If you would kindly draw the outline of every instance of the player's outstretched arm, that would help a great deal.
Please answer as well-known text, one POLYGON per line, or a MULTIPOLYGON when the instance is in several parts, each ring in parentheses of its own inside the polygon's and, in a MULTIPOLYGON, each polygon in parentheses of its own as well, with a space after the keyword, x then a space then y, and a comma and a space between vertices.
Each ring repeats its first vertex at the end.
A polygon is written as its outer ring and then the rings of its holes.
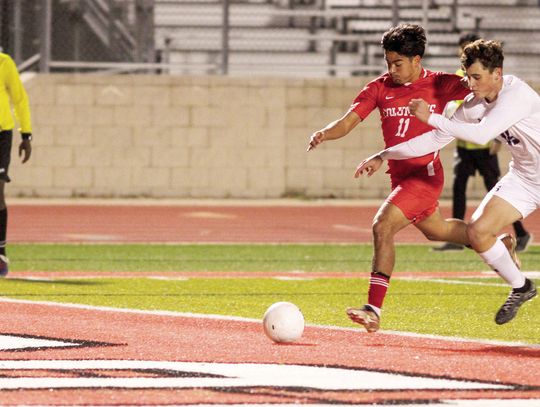
POLYGON ((358 115, 354 112, 350 111, 341 118, 328 124, 327 126, 322 129, 315 132, 311 135, 307 151, 311 151, 324 141, 333 140, 343 137, 349 133, 356 125, 362 121, 358 115))
POLYGON ((355 173, 356 179, 365 172, 370 176, 379 169, 384 160, 403 160, 422 156, 439 150, 454 140, 454 137, 436 130, 433 130, 411 139, 406 142, 390 147, 375 154, 362 161, 358 166, 355 173))
POLYGON ((534 106, 537 106, 538 96, 534 91, 525 85, 520 86, 519 82, 515 87, 508 86, 505 91, 499 92, 497 98, 493 103, 493 107, 483 115, 480 121, 472 117, 475 115, 465 116, 468 108, 467 101, 457 109, 456 113, 449 119, 440 114, 434 113, 429 115, 427 123, 431 126, 447 134, 451 134, 460 139, 479 144, 484 144, 502 134, 511 127, 520 121, 530 117, 534 112, 534 106))

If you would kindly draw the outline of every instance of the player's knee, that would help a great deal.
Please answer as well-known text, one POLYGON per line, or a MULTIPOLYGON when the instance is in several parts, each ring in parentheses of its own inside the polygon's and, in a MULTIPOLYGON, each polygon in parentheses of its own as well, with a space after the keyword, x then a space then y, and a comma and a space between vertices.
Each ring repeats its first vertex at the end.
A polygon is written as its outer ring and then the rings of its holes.
POLYGON ((473 222, 468 225, 466 230, 469 241, 473 244, 482 240, 486 235, 490 233, 489 230, 484 227, 481 223, 473 222))
POLYGON ((392 230, 393 230, 389 222, 383 220, 377 219, 375 219, 372 225, 372 232, 375 240, 380 240, 393 237, 394 232, 393 234, 392 230))

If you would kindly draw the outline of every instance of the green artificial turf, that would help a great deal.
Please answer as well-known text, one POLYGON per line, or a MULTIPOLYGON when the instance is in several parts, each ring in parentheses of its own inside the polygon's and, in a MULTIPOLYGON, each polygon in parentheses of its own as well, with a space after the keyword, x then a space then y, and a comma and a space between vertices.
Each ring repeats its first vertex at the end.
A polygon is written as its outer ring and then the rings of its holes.
MULTIPOLYGON (((59 245, 49 244, 31 245, 21 244, 9 246, 9 255, 12 262, 11 270, 40 271, 291 271, 295 270, 312 271, 371 271, 372 246, 367 244, 359 245, 228 245, 219 244, 201 245, 59 245)), ((421 245, 399 245, 396 250, 396 271, 470 271, 487 270, 486 266, 472 250, 438 253, 429 250, 431 246, 421 245)), ((540 270, 540 247, 533 247, 521 257, 525 268, 532 270, 540 270)))
MULTIPOLYGON (((193 245, 186 246, 144 245, 11 245, 10 250, 11 270, 55 271, 59 270, 104 272, 115 271, 190 271, 195 274, 199 271, 358 271, 359 279, 331 279, 325 278, 285 281, 268 278, 161 280, 148 278, 58 279, 48 281, 13 279, 0 280, 0 295, 5 297, 151 310, 163 310, 209 314, 230 315, 260 319, 268 306, 277 301, 291 301, 300 306, 308 323, 349 327, 353 326, 344 313, 345 307, 362 305, 366 301, 371 255, 370 246, 342 245, 193 245)), ((524 306, 515 320, 505 326, 497 326, 493 320, 495 313, 510 291, 500 279, 459 279, 449 276, 448 282, 393 280, 385 304, 382 329, 451 336, 540 343, 540 326, 535 322, 540 312, 540 300, 532 301, 524 306)), ((487 270, 486 266, 470 251, 451 253, 432 253, 427 246, 398 246, 396 271, 434 271, 487 270)), ((525 270, 540 270, 540 247, 533 247, 522 256, 525 270)))

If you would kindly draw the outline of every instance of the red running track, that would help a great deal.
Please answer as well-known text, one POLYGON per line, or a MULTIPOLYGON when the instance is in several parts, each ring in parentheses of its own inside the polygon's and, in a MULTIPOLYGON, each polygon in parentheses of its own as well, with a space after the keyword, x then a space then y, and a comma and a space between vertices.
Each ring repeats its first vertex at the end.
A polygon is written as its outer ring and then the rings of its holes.
MULTIPOLYGON (((208 243, 212 242, 235 243, 245 242, 264 243, 285 243, 289 242, 318 243, 350 243, 367 242, 371 240, 371 223, 378 207, 326 204, 258 205, 249 203, 236 205, 210 204, 169 205, 97 204, 15 204, 9 206, 9 220, 8 241, 13 242, 178 242, 192 243, 199 242, 208 243)), ((398 233, 397 243, 429 243, 415 227, 411 226, 398 233)), ((526 226, 534 234, 540 237, 540 210, 527 219, 526 226)), ((450 216, 449 208, 442 208, 444 216, 450 216)))

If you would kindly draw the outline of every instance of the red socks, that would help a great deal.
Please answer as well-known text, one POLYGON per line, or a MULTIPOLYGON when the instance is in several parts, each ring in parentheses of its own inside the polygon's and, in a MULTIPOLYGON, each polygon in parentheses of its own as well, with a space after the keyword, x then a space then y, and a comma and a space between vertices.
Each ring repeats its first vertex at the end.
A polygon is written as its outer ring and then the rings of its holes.
POLYGON ((372 272, 371 275, 368 296, 368 304, 380 309, 382 308, 383 303, 389 284, 390 277, 386 276, 386 275, 379 272, 372 272))

